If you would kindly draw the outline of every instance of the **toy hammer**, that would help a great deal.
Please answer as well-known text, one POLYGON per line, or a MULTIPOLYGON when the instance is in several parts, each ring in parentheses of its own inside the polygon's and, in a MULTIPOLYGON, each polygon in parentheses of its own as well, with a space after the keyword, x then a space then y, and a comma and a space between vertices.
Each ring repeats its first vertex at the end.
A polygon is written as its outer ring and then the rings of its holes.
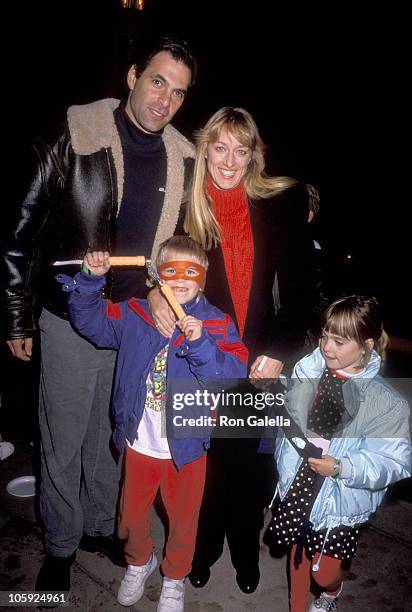
MULTIPOLYGON (((155 268, 152 264, 150 259, 148 259, 144 256, 110 256, 109 261, 110 265, 115 267, 122 266, 137 266, 141 267, 145 266, 151 279, 159 285, 162 293, 168 302, 175 314, 178 320, 187 315, 179 303, 171 288, 161 279, 155 268)), ((52 265, 54 266, 71 265, 81 265, 84 260, 67 260, 65 261, 55 261, 52 265)))

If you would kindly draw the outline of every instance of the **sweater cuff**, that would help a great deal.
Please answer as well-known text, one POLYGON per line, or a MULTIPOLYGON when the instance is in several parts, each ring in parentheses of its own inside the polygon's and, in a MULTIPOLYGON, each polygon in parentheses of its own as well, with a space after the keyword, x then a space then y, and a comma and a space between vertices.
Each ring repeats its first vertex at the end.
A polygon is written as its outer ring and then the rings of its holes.
POLYGON ((188 345, 189 349, 195 349, 202 345, 202 344, 205 340, 207 336, 207 332, 204 330, 202 330, 202 335, 197 339, 192 341, 190 340, 186 340, 188 345))
POLYGON ((74 278, 65 274, 58 274, 55 278, 61 285, 61 289, 65 292, 70 293, 74 291, 84 293, 90 294, 102 289, 106 283, 106 279, 105 276, 90 276, 82 272, 78 272, 74 278))
POLYGON ((204 329, 200 338, 192 341, 185 339, 181 344, 178 351, 180 356, 186 356, 190 359, 196 360, 199 359, 203 360, 204 356, 204 352, 210 341, 210 336, 204 329))
POLYGON ((352 477, 352 465, 350 461, 347 457, 341 459, 341 469, 340 478, 344 479, 348 479, 352 477))

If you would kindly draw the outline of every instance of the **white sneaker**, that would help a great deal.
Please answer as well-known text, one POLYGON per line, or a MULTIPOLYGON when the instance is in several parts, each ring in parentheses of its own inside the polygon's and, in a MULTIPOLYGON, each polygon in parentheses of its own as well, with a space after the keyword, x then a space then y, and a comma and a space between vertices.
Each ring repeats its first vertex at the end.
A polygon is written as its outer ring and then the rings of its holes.
POLYGON ((146 580, 153 572, 157 565, 157 558, 153 553, 147 564, 141 566, 129 565, 120 586, 117 597, 118 602, 122 605, 126 606, 130 606, 136 603, 142 597, 146 580))
POLYGON ((338 598, 342 591, 343 585, 342 585, 337 595, 333 596, 326 593, 327 592, 322 592, 319 598, 315 599, 307 612, 317 612, 321 611, 330 612, 337 612, 337 602, 338 598))
POLYGON ((162 591, 157 609, 157 612, 184 612, 184 603, 185 583, 184 579, 180 580, 174 580, 165 576, 163 579, 162 591))

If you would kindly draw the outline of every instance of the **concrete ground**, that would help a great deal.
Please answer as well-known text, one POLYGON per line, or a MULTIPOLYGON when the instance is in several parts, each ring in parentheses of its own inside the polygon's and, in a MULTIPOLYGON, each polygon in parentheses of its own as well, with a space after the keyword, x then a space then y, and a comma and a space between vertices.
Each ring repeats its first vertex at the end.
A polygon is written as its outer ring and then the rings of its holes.
MULTIPOLYGON (((339 612, 407 612, 412 610, 412 502, 410 480, 396 488, 362 536, 357 556, 346 573, 346 583, 339 604, 339 612)), ((7 494, 6 487, 9 480, 18 476, 33 473, 33 454, 28 443, 14 438, 16 452, 0 464, 0 591, 24 591, 33 589, 37 573, 42 561, 42 545, 40 528, 36 518, 35 498, 17 498, 7 494)), ((255 593, 247 596, 238 589, 227 549, 213 568, 210 581, 203 589, 197 590, 188 583, 186 589, 186 612, 237 612, 241 611, 276 612, 288 612, 288 589, 285 557, 278 559, 272 557, 267 546, 262 543, 260 564, 261 568, 261 581, 255 593)), ((113 565, 103 555, 78 551, 72 574, 72 587, 70 603, 65 609, 92 612, 120 611, 126 609, 116 602, 116 594, 124 570, 113 565)), ((143 598, 129 609, 135 612, 155 612, 161 586, 161 574, 156 570, 148 580, 143 598)), ((164 532, 160 519, 153 512, 153 532, 157 555, 160 559, 164 532)), ((1 610, 11 610, 16 608, 5 606, 1 610)), ((33 609, 23 605, 20 609, 33 609)))
MULTIPOLYGON (((3 591, 32 591, 43 557, 40 526, 37 519, 35 498, 16 498, 6 493, 6 485, 14 477, 36 473, 35 454, 27 442, 35 431, 35 392, 37 385, 35 367, 27 373, 27 364, 9 360, 7 368, 2 367, 2 388, 14 390, 6 395, 1 416, 2 432, 16 447, 15 453, 0 463, 0 601, 3 591)), ((412 612, 412 479, 398 484, 390 491, 376 516, 362 534, 357 556, 346 573, 346 583, 339 604, 339 612, 412 612)), ((255 593, 246 596, 238 589, 227 548, 221 559, 213 566, 211 579, 203 589, 197 590, 187 583, 185 612, 288 612, 288 588, 285 557, 278 559, 271 556, 268 547, 262 542, 260 559, 261 581, 255 593)), ((124 570, 113 565, 102 555, 78 551, 72 574, 72 586, 70 603, 65 609, 69 611, 100 612, 126 609, 116 602, 116 595, 124 570)), ((412 353, 391 352, 386 367, 386 376, 397 377, 396 385, 412 403, 412 381, 409 377, 412 366, 412 353)), ((161 586, 161 574, 156 570, 149 579, 142 600, 129 609, 135 612, 155 612, 161 586)), ((164 531, 160 519, 153 512, 153 533, 157 556, 161 559, 164 531)), ((0 606, 0 610, 14 610, 14 607, 0 606)), ((21 605, 20 610, 33 609, 21 605)))

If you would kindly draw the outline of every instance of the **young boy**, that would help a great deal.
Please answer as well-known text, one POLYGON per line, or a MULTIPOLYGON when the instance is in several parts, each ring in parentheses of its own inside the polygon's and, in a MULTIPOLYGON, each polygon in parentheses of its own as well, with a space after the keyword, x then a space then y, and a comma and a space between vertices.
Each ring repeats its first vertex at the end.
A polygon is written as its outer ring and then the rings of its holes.
POLYGON ((72 323, 79 333, 99 347, 118 349, 112 405, 115 425, 113 439, 120 452, 127 443, 124 481, 120 505, 119 538, 126 540, 125 551, 128 568, 119 588, 118 600, 121 605, 132 606, 141 598, 146 580, 157 565, 150 532, 149 512, 159 487, 169 520, 169 533, 161 568, 164 578, 157 612, 184 611, 184 579, 190 573, 196 537, 198 517, 205 480, 205 453, 210 441, 204 438, 176 438, 162 433, 164 423, 173 408, 166 401, 167 379, 241 378, 246 376, 247 352, 232 321, 218 309, 208 303, 201 291, 204 287, 208 262, 205 253, 197 243, 185 236, 175 236, 161 244, 156 262, 159 274, 172 289, 187 315, 176 323, 177 328, 170 339, 161 336, 153 323, 147 301, 134 299, 116 304, 103 299, 100 294, 105 283, 104 274, 109 270, 108 253, 90 252, 84 258, 83 271, 72 278, 61 275, 58 280, 65 283, 63 289, 70 292, 68 303, 72 323))

